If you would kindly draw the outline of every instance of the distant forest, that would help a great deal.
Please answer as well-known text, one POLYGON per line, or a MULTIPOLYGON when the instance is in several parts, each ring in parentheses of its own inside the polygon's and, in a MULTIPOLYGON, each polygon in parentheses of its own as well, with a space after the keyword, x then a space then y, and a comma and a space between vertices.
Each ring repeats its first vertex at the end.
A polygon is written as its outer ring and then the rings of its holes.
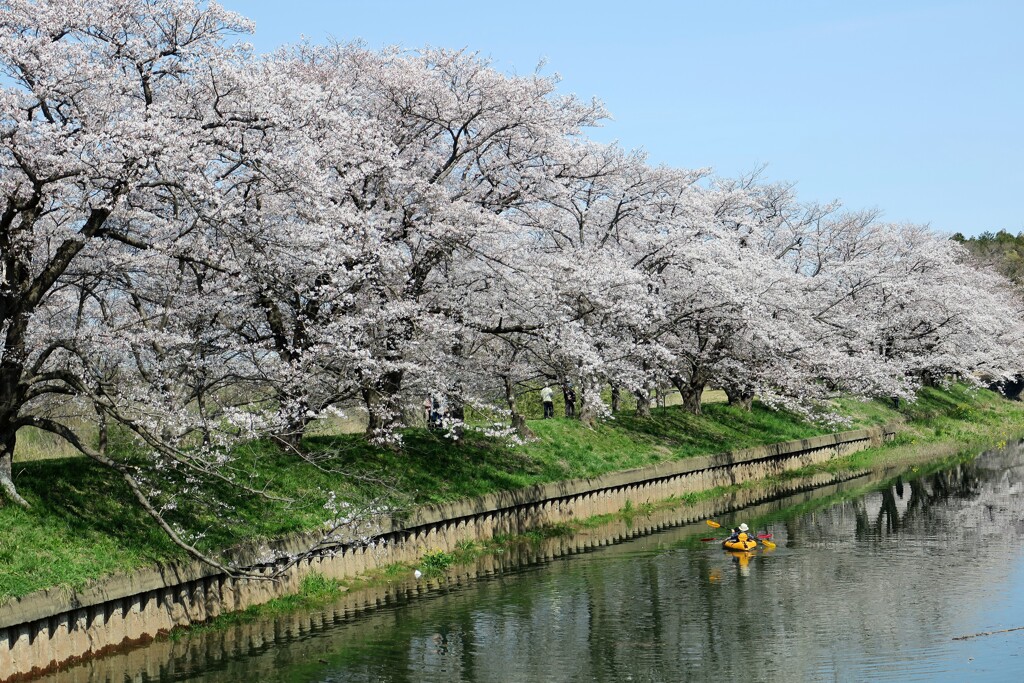
POLYGON ((962 233, 956 233, 950 238, 964 245, 981 264, 990 266, 1019 286, 1024 285, 1024 231, 1014 235, 1004 230, 995 233, 987 231, 975 237, 966 238, 962 233))

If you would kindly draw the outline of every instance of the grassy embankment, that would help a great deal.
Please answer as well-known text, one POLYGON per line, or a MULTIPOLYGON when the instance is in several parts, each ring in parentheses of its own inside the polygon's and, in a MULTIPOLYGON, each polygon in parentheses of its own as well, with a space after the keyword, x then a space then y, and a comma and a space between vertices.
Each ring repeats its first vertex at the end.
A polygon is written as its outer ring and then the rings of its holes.
MULTIPOLYGON (((369 448, 357 434, 309 437, 308 448, 326 455, 326 463, 353 476, 329 475, 285 456, 264 442, 246 448, 245 464, 274 481, 273 491, 290 496, 298 502, 288 507, 268 507, 263 500, 238 499, 228 490, 213 492, 236 507, 228 525, 216 525, 217 510, 184 506, 178 512, 209 524, 209 533, 197 544, 210 551, 247 539, 272 538, 312 526, 323 508, 323 487, 343 488, 353 498, 388 498, 398 506, 446 501, 545 482, 584 477, 707 453, 805 437, 837 430, 834 426, 806 423, 793 415, 756 406, 749 413, 721 404, 709 404, 699 418, 673 407, 657 410, 650 421, 624 415, 593 430, 567 419, 530 421, 538 440, 516 449, 469 434, 457 445, 424 430, 409 430, 403 452, 369 448)), ((17 463, 15 475, 20 491, 34 506, 28 511, 8 505, 0 508, 0 601, 48 587, 78 588, 94 577, 184 557, 137 508, 117 478, 80 457, 17 463)), ((862 467, 870 461, 916 458, 990 445, 1024 435, 1024 404, 1008 402, 989 392, 954 387, 945 391, 925 389, 917 403, 895 410, 882 402, 841 401, 839 407, 851 420, 850 428, 899 422, 905 425, 896 445, 857 455, 844 466, 862 467)))

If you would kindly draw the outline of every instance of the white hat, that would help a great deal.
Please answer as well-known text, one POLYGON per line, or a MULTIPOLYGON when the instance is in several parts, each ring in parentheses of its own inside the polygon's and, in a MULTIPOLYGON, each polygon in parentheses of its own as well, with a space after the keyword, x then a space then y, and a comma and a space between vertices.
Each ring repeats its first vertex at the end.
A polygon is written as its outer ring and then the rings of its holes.
POLYGON ((739 526, 739 530, 743 532, 745 532, 749 530, 749 528, 745 523, 741 523, 739 526))

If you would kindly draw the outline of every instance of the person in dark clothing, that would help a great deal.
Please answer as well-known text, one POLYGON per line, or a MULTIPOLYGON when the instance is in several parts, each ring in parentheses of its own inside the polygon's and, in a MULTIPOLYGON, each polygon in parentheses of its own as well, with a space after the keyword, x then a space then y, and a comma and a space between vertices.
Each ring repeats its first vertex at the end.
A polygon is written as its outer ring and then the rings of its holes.
POLYGON ((565 416, 570 418, 575 417, 576 399, 576 395, 572 386, 568 386, 564 389, 565 409, 565 416))
POLYGON ((440 429, 443 425, 447 411, 446 406, 439 397, 435 396, 432 403, 432 410, 431 417, 436 429, 440 429))

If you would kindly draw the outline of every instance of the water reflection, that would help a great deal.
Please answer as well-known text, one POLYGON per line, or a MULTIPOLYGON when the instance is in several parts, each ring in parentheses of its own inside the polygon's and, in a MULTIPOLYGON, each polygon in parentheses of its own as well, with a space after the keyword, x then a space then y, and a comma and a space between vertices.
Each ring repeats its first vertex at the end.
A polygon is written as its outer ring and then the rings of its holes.
POLYGON ((874 509, 876 495, 862 498, 862 504, 857 511, 857 537, 879 536, 882 532, 895 533, 908 524, 913 524, 916 519, 928 520, 929 513, 940 509, 939 504, 947 503, 951 499, 973 500, 981 495, 982 480, 976 462, 968 462, 928 476, 905 481, 901 475, 892 486, 883 489, 878 495, 881 499, 878 508, 874 509))
POLYGON ((301 615, 155 645, 126 657, 149 657, 117 670, 103 660, 91 663, 91 680, 181 681, 427 681, 936 680, 1021 680, 1024 676, 1024 632, 959 641, 953 636, 1024 625, 1024 577, 1020 537, 1024 515, 1024 460, 1018 447, 988 454, 928 475, 908 473, 859 496, 848 493, 855 482, 744 510, 735 517, 772 532, 779 548, 750 554, 724 552, 716 543, 699 543, 708 527, 685 525, 606 547, 603 540, 627 536, 623 528, 594 530, 590 538, 556 539, 488 560, 433 585, 408 581, 386 589, 371 608, 342 603, 314 615, 301 615))

